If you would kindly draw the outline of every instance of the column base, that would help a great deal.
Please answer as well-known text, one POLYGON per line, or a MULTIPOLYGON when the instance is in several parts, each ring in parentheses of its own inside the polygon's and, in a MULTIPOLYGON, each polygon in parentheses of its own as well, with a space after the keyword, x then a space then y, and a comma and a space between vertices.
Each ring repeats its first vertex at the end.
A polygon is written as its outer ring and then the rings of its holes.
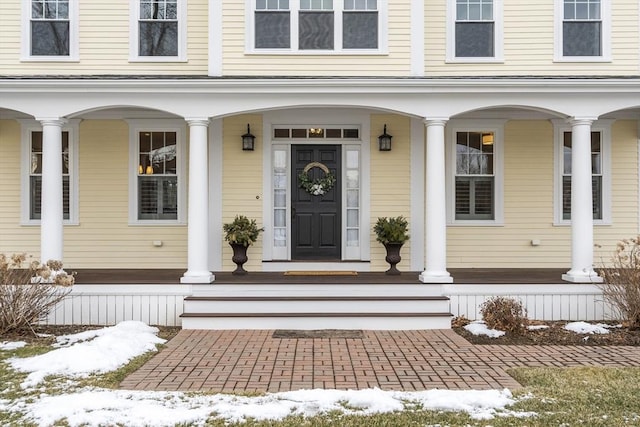
POLYGON ((210 272, 198 272, 192 273, 188 271, 180 278, 180 283, 185 284, 212 283, 215 279, 215 275, 210 272))
POLYGON ((453 283, 453 279, 447 271, 439 271, 433 272, 424 270, 419 276, 419 280, 424 283, 453 283))
POLYGON ((562 280, 575 283, 603 283, 603 278, 599 276, 593 269, 585 271, 586 270, 571 270, 566 273, 562 275, 562 280))

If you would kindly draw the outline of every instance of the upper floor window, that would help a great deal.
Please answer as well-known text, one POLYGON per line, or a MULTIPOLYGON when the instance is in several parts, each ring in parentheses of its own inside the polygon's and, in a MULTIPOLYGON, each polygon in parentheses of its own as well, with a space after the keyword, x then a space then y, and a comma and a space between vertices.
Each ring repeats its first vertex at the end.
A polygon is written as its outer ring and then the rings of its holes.
POLYGON ((462 59, 466 61, 501 60, 502 54, 502 9, 501 0, 448 0, 448 8, 449 24, 447 28, 448 52, 448 60, 453 61, 462 59))
POLYGON ((24 24, 23 41, 23 59, 46 60, 77 60, 78 45, 77 40, 77 0, 30 0, 23 2, 23 20, 24 24))
POLYGON ((335 51, 379 50, 381 46, 381 19, 380 0, 254 0, 253 27, 253 37, 249 38, 254 44, 248 48, 259 49, 273 49, 293 51, 335 51))
POLYGON ((183 151, 184 144, 181 139, 184 133, 180 127, 165 127, 143 120, 139 126, 137 121, 132 121, 132 132, 131 151, 133 160, 132 167, 130 195, 130 222, 148 223, 152 221, 159 223, 175 223, 181 221, 185 207, 185 196, 186 184, 182 174, 185 169, 183 151))
POLYGON ((556 0, 556 20, 557 26, 556 59, 569 58, 573 60, 607 60, 609 55, 610 2, 598 0, 556 0))
POLYGON ((478 225, 486 224, 495 225, 503 222, 503 209, 502 122, 498 121, 484 120, 482 121, 452 121, 448 126, 448 167, 447 180, 448 210, 449 222, 453 224, 465 224, 478 225))
POLYGON ((137 45, 132 47, 132 60, 151 60, 155 61, 162 60, 184 60, 186 48, 186 28, 184 8, 185 0, 139 0, 138 5, 136 22, 132 24, 133 36, 132 40, 137 40, 137 45))

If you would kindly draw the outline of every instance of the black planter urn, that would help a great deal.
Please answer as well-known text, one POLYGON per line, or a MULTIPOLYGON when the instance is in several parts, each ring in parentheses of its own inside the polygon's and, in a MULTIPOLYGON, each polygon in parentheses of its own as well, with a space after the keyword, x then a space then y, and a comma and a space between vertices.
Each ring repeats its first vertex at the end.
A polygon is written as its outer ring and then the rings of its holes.
POLYGON ((401 261, 400 250, 404 243, 388 243, 384 245, 386 249, 387 253, 385 260, 390 264, 390 268, 384 273, 390 275, 400 275, 400 271, 395 266, 401 261))
POLYGON ((248 259, 247 254, 247 249, 248 247, 242 244, 230 243, 230 245, 233 249, 233 253, 232 260, 237 266, 236 270, 233 271, 232 274, 237 275, 246 275, 248 272, 243 268, 243 264, 247 262, 248 259))

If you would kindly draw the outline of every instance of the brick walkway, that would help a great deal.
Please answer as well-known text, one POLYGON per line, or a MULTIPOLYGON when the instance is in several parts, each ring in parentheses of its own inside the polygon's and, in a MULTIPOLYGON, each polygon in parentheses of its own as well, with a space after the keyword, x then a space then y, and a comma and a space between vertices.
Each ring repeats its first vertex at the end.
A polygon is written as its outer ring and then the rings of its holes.
POLYGON ((261 391, 271 392, 318 388, 357 389, 376 387, 387 390, 421 390, 437 388, 458 389, 514 389, 521 386, 505 372, 507 368, 523 366, 640 366, 640 347, 534 346, 472 345, 451 330, 399 331, 364 331, 362 338, 272 338, 274 331, 264 330, 231 330, 225 331, 181 330, 164 349, 141 368, 126 378, 121 385, 123 389, 228 392, 261 391))

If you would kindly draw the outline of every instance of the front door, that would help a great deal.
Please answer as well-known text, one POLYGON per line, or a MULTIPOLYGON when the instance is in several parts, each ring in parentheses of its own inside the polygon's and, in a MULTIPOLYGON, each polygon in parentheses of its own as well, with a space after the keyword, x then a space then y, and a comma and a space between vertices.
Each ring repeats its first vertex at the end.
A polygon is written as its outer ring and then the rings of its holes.
POLYGON ((292 226, 292 251, 291 255, 293 260, 341 260, 341 188, 340 157, 341 145, 293 145, 291 150, 292 156, 292 198, 291 202, 292 226))

